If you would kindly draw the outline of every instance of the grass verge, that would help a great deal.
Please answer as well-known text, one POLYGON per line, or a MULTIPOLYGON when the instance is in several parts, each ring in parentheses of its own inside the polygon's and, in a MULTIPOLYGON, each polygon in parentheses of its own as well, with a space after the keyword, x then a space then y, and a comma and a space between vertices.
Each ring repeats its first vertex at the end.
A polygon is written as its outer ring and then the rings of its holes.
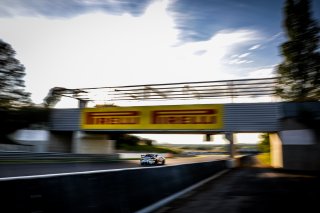
POLYGON ((271 165, 271 156, 269 152, 267 153, 261 153, 257 155, 257 160, 258 160, 260 165, 263 166, 265 166, 270 167, 271 165))

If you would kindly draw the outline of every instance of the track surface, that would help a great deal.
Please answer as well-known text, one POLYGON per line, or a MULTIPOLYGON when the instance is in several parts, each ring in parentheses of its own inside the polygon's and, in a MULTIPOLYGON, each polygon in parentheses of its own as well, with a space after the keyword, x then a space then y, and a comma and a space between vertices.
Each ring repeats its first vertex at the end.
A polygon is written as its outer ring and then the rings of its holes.
POLYGON ((222 213, 270 213, 277 212, 286 213, 319 212, 320 182, 320 172, 297 171, 259 167, 243 168, 234 169, 220 177, 209 182, 202 186, 197 188, 155 211, 155 213, 222 213))
MULTIPOLYGON (((139 160, 122 160, 117 162, 99 163, 90 162, 76 163, 18 163, 0 163, 0 178, 14 177, 27 176, 39 175, 54 174, 67 173, 80 172, 91 171, 104 170, 117 169, 136 168, 140 168, 139 160)), ((227 159, 227 155, 208 155, 204 156, 189 157, 179 158, 167 158, 164 166, 191 163, 210 161, 216 160, 227 159)))

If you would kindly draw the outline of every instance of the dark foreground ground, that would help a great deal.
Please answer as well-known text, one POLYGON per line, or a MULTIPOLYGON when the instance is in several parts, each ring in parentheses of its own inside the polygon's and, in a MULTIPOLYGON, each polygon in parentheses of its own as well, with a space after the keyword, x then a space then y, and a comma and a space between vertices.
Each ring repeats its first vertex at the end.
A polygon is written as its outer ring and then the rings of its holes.
POLYGON ((166 212, 173 213, 200 213, 204 212, 225 213, 251 213, 262 212, 271 213, 278 212, 287 213, 298 212, 302 213, 313 212, 320 212, 320 172, 311 172, 291 171, 256 166, 238 168, 230 171, 217 179, 211 181, 192 191, 180 198, 155 211, 157 213, 162 213, 166 212))

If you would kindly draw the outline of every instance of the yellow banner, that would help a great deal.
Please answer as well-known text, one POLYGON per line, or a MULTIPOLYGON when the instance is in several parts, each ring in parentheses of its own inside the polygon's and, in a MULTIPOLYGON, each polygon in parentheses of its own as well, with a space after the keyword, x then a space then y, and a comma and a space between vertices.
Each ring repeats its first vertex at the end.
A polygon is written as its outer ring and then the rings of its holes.
POLYGON ((112 130, 206 130, 221 129, 223 126, 223 105, 203 104, 205 105, 183 105, 161 106, 122 107, 94 108, 86 108, 82 110, 81 123, 81 129, 112 130))

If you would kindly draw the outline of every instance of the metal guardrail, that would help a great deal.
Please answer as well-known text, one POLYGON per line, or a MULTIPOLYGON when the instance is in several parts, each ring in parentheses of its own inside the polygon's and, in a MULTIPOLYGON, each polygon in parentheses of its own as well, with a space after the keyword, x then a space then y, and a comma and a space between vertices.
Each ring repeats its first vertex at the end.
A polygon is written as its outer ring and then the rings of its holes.
POLYGON ((59 161, 63 160, 72 161, 107 161, 120 159, 118 154, 85 154, 63 153, 43 153, 21 152, 0 152, 0 160, 7 161, 18 160, 16 161, 26 160, 30 161, 31 160, 41 161, 46 160, 55 161, 55 160, 59 161))

